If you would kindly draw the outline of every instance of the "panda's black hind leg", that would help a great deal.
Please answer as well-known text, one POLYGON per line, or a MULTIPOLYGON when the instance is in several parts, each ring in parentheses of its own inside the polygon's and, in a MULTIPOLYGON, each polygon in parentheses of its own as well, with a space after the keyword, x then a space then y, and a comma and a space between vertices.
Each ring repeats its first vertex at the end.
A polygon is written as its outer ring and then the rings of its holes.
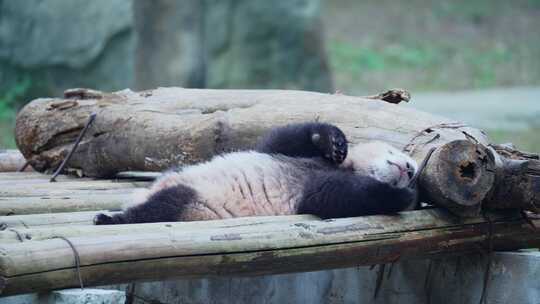
POLYGON ((347 140, 343 132, 337 127, 331 124, 315 122, 291 124, 282 127, 278 127, 271 130, 259 140, 255 150, 265 153, 278 153, 293 157, 322 157, 336 164, 340 164, 345 158, 347 154, 347 140))
POLYGON ((94 217, 94 225, 107 225, 118 224, 139 223, 162 222, 168 222, 179 221, 186 205, 195 203, 196 197, 195 190, 185 185, 176 185, 176 186, 163 189, 151 195, 144 203, 136 205, 128 209, 121 213, 110 216, 103 214, 99 214, 94 217))
POLYGON ((93 221, 95 225, 105 225, 120 224, 118 223, 117 222, 117 218, 115 218, 112 216, 107 215, 102 213, 99 214, 98 214, 94 217, 93 221))

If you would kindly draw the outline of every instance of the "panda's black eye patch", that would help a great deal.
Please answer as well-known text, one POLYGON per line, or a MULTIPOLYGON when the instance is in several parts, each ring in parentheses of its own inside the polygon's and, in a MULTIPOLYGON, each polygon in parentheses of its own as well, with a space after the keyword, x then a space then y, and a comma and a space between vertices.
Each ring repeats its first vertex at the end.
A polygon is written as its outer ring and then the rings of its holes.
POLYGON ((395 154, 390 150, 387 152, 391 155, 395 154))

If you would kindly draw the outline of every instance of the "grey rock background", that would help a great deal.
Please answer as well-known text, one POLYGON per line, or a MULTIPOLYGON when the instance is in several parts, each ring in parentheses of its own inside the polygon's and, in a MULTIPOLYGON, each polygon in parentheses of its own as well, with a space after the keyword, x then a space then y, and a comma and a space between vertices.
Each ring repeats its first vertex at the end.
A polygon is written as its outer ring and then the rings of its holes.
POLYGON ((208 87, 217 88, 263 88, 304 89, 313 91, 332 92, 332 80, 322 37, 321 3, 317 0, 266 1, 262 0, 207 0, 206 5, 213 8, 206 11, 205 26, 206 47, 208 54, 207 65, 208 69, 206 82, 208 87))
POLYGON ((134 26, 137 37, 135 51, 135 88, 140 90, 154 88, 160 86, 173 86, 196 87, 200 88, 205 86, 205 75, 206 71, 204 46, 205 40, 203 34, 203 24, 205 12, 205 1, 197 0, 185 0, 181 1, 171 0, 134 0, 134 26))
POLYGON ((93 1, 75 0, 66 1, 60 0, 30 0, 26 1, 0 1, 0 91, 4 91, 24 79, 31 79, 31 96, 59 95, 65 88, 81 86, 99 88, 105 90, 113 90, 131 86, 133 79, 133 55, 134 37, 132 29, 132 10, 130 1, 120 0, 97 0, 93 1))
POLYGON ((271 2, 263 0, 250 1, 246 0, 188 0, 184 1, 164 0, 149 1, 105 0, 40 0, 12 1, 0 0, 0 92, 4 92, 23 81, 30 81, 30 89, 24 97, 29 98, 60 95, 66 88, 87 87, 108 91, 119 90, 126 88, 146 89, 162 86, 208 87, 217 88, 279 88, 304 89, 327 92, 332 91, 332 83, 321 34, 320 0, 302 0, 271 2))

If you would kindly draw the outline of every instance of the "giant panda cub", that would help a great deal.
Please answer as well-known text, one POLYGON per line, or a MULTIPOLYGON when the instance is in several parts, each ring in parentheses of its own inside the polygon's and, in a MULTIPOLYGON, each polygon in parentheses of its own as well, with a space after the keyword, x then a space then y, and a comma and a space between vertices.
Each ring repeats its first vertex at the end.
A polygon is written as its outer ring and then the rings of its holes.
POLYGON ((210 220, 246 216, 313 214, 323 219, 378 214, 389 214, 404 210, 416 202, 416 190, 408 185, 417 169, 417 163, 407 155, 387 144, 380 142, 358 144, 350 148, 343 132, 331 124, 314 122, 288 125, 270 130, 259 142, 254 150, 229 153, 217 156, 206 162, 166 172, 122 213, 111 216, 99 213, 94 220, 96 225, 178 221, 210 220))

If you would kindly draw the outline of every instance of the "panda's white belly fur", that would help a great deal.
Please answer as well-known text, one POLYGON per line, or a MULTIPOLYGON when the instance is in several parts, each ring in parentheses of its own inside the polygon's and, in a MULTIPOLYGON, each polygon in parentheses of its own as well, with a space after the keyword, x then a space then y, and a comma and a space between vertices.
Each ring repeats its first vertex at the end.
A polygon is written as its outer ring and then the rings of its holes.
POLYGON ((306 177, 305 172, 292 164, 285 161, 281 161, 274 156, 251 151, 231 153, 221 156, 217 156, 210 161, 196 165, 183 168, 180 172, 169 172, 163 175, 153 186, 148 193, 154 193, 160 190, 180 184, 191 187, 196 193, 195 203, 187 204, 179 220, 205 220, 246 216, 267 215, 283 215, 294 214, 302 194, 303 183, 306 177))

